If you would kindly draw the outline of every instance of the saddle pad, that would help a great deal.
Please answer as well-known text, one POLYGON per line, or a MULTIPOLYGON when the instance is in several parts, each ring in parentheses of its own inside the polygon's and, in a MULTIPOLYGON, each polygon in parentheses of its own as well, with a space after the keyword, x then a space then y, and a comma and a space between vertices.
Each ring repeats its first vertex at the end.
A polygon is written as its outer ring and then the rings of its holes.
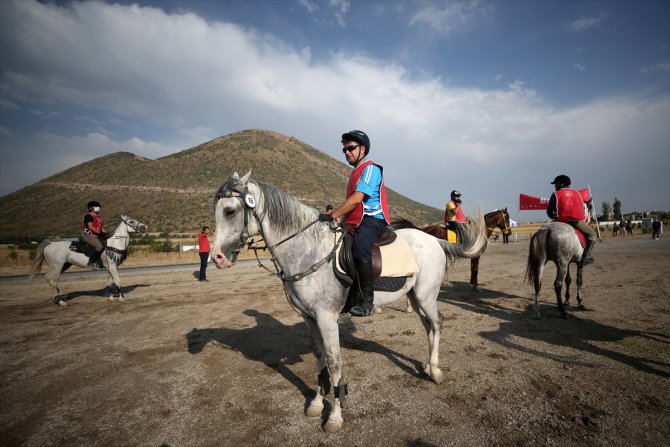
POLYGON ((458 242, 457 239, 457 234, 455 231, 451 230, 447 230, 447 241, 450 243, 455 244, 458 242))
MULTIPOLYGON (((414 256, 408 243, 401 237, 397 237, 393 243, 379 247, 382 260, 382 268, 380 277, 403 277, 412 276, 419 271, 414 256)), ((340 263, 340 251, 344 244, 340 244, 335 255, 337 269, 344 274, 346 274, 340 263)))
POLYGON ((587 247, 586 246, 586 240, 585 236, 581 231, 576 228, 573 227, 574 230, 576 235, 579 240, 582 247, 583 248, 587 247))

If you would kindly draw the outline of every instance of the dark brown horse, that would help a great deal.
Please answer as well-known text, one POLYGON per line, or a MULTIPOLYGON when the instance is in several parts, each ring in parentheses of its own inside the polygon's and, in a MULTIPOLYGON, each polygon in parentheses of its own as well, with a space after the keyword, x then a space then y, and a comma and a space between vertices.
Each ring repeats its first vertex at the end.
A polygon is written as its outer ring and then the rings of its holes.
MULTIPOLYGON (((511 228, 509 220, 509 215, 506 207, 502 210, 496 210, 486 214, 484 218, 487 231, 487 239, 491 236, 495 228, 500 229, 501 233, 508 236, 511 234, 511 228)), ((447 240, 447 227, 443 224, 434 224, 426 226, 422 228, 417 227, 408 220, 401 218, 397 218, 392 220, 392 226, 394 229, 405 228, 417 228, 435 237, 447 240)), ((480 257, 471 258, 471 274, 470 283, 475 291, 479 291, 478 280, 478 273, 480 257)))

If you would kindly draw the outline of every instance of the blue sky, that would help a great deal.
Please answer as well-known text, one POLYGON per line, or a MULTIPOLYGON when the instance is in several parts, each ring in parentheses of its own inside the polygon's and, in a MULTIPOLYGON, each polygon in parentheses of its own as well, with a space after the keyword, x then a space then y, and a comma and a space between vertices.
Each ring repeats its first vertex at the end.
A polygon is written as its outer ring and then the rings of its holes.
POLYGON ((289 134, 343 161, 339 141, 341 132, 358 128, 370 134, 373 159, 384 166, 387 186, 422 203, 443 208, 452 189, 461 189, 466 210, 509 207, 513 218, 523 221, 543 219, 542 212, 516 212, 518 193, 547 197, 552 192, 550 181, 558 174, 570 175, 575 187, 591 186, 596 204, 621 199, 624 211, 670 209, 670 1, 424 1, 324 0, 91 2, 7 0, 0 2, 0 195, 7 194, 72 166, 120 150, 155 159, 239 130, 258 128, 289 134))

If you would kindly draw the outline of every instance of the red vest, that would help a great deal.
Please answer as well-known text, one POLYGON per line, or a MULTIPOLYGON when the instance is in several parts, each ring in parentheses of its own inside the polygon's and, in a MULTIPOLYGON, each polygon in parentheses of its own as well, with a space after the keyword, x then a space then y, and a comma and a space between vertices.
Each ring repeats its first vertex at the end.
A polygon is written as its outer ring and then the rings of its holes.
MULTIPOLYGON (((98 233, 99 234, 101 232, 102 228, 101 218, 96 214, 93 212, 87 213, 93 217, 93 227, 98 233)), ((87 228, 86 221, 83 221, 82 226, 83 230, 83 234, 91 234, 90 230, 87 228)))
MULTIPOLYGON (((355 191, 364 170, 369 164, 374 164, 371 160, 367 160, 352 171, 347 187, 346 198, 350 197, 355 191)), ((359 226, 364 214, 364 209, 362 201, 350 212, 345 215, 345 222, 353 225, 357 227, 359 226)), ((380 187, 380 200, 385 220, 387 224, 390 224, 388 207, 387 202, 385 188, 383 180, 383 169, 381 165, 377 165, 382 171, 382 181, 380 187)))
POLYGON ((556 220, 562 222, 566 222, 574 220, 585 220, 586 217, 584 212, 583 201, 581 194, 578 191, 571 188, 562 188, 554 193, 556 196, 557 215, 556 220))
POLYGON ((200 233, 198 237, 199 252, 202 253, 206 253, 210 252, 210 246, 208 238, 206 234, 202 233, 200 233))

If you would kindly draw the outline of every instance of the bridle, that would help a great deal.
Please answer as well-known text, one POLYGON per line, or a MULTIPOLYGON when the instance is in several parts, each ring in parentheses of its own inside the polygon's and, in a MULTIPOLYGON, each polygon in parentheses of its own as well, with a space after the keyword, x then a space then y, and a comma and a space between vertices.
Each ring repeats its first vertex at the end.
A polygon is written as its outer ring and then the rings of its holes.
MULTIPOLYGON (((106 245, 105 249, 118 254, 125 257, 127 255, 130 236, 129 235, 123 236, 118 235, 114 235, 109 239, 124 239, 124 243, 125 247, 124 249, 119 249, 106 245)), ((140 226, 144 225, 137 221, 135 225, 130 223, 127 219, 122 219, 122 222, 135 231, 141 234, 140 226)))
MULTIPOLYGON (((344 236, 343 232, 335 241, 333 249, 322 259, 316 263, 311 265, 306 271, 287 276, 281 269, 273 252, 274 249, 302 233, 320 220, 317 219, 311 222, 296 232, 276 243, 271 246, 260 246, 256 245, 257 241, 251 240, 247 242, 250 238, 249 228, 250 214, 255 219, 259 232, 264 241, 266 240, 263 231, 261 223, 266 214, 258 215, 256 208, 256 199, 246 188, 242 191, 235 189, 228 189, 220 191, 216 194, 217 201, 223 198, 235 198, 239 200, 244 210, 244 225, 239 238, 240 240, 238 246, 232 253, 237 255, 244 246, 253 250, 259 266, 270 272, 271 275, 277 276, 285 283, 298 281, 306 276, 317 271, 325 264, 329 263, 334 257, 338 247, 344 236), (273 272, 262 264, 258 255, 258 250, 266 250, 270 251, 272 261, 276 271, 273 272)), ((341 232, 339 228, 335 229, 330 228, 335 232, 341 232)))
POLYGON ((501 210, 500 215, 492 227, 487 227, 487 231, 488 230, 492 232, 497 227, 499 227, 504 226, 503 235, 510 233, 511 228, 507 223, 507 219, 505 218, 509 215, 506 212, 501 210), (502 220, 502 224, 504 225, 501 225, 501 219, 502 220))

